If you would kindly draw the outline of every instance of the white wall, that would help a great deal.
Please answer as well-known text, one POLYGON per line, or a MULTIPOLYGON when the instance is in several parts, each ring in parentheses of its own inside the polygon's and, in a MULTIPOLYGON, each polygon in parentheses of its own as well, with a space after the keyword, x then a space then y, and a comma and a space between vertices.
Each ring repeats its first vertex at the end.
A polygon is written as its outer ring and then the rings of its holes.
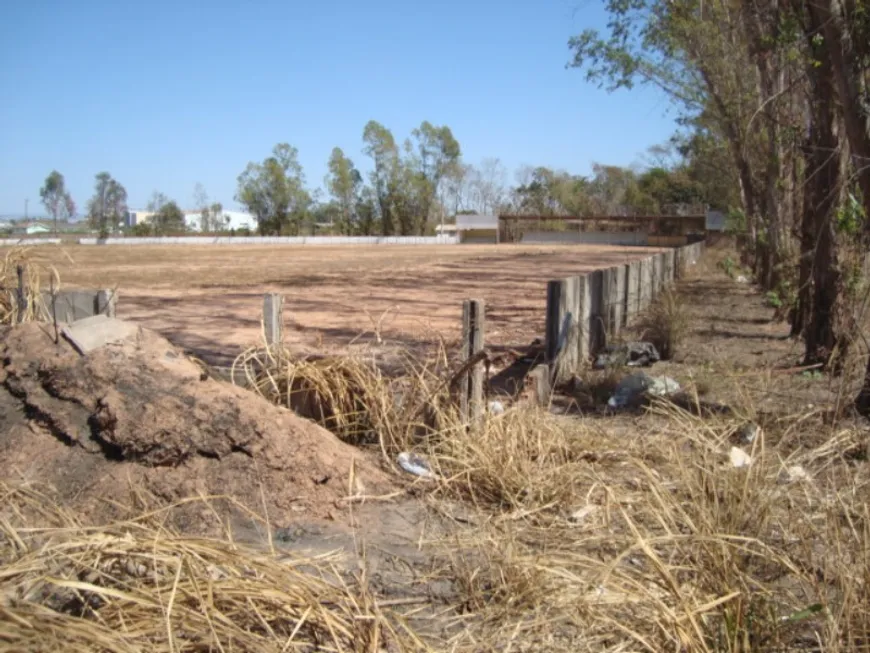
POLYGON ((9 246, 24 245, 29 246, 51 244, 60 244, 61 240, 52 238, 48 239, 40 238, 12 238, 0 239, 0 246, 9 246))
POLYGON ((200 237, 190 236, 184 237, 108 238, 103 241, 93 238, 83 238, 78 241, 81 245, 181 245, 267 245, 272 244, 299 245, 450 245, 459 243, 455 236, 416 237, 411 236, 381 237, 306 236, 294 237, 200 237))

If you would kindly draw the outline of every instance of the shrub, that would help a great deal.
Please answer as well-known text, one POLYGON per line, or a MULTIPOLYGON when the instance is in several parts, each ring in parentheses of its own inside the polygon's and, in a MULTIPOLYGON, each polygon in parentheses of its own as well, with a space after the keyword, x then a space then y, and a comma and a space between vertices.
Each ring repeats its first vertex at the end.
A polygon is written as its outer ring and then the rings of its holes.
POLYGON ((667 360, 673 357, 678 349, 688 330, 689 323, 688 316, 685 306, 677 293, 672 288, 665 288, 651 304, 641 317, 639 325, 642 339, 646 340, 655 345, 663 359, 667 360))

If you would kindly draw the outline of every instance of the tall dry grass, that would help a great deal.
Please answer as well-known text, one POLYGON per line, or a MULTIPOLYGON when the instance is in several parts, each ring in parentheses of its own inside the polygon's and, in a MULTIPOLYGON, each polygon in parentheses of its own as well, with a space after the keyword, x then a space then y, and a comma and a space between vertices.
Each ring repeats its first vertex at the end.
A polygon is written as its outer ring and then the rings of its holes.
POLYGON ((7 325, 48 319, 49 312, 44 297, 44 292, 54 293, 60 288, 60 277, 55 267, 35 262, 30 248, 17 246, 9 249, 0 261, 0 324, 7 325), (23 288, 23 294, 18 292, 23 288))
POLYGON ((478 529, 466 529, 443 544, 444 574, 456 582, 467 628, 449 643, 457 650, 617 651, 870 651, 870 523, 867 505, 870 483, 866 460, 867 434, 856 427, 821 433, 801 447, 792 446, 793 430, 811 428, 800 414, 776 424, 745 448, 753 462, 746 468, 732 468, 728 457, 740 421, 718 417, 700 418, 660 400, 634 431, 600 430, 587 422, 570 424, 540 413, 518 414, 478 436, 462 432, 431 451, 444 480, 438 491, 472 500, 481 510, 478 529))
POLYGON ((242 651, 246 652, 327 651, 359 652, 428 650, 368 589, 365 583, 348 581, 337 569, 333 556, 297 557, 244 548, 231 542, 187 537, 162 527, 158 515, 89 529, 33 487, 0 485, 3 502, 0 511, 0 651, 14 653, 43 651, 158 652, 242 651))

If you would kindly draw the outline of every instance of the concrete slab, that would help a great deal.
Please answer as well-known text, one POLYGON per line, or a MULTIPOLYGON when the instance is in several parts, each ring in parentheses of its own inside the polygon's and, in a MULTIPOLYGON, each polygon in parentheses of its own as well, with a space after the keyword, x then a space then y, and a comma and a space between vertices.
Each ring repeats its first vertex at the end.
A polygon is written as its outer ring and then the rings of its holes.
POLYGON ((639 299, 639 310, 642 311, 646 309, 651 302, 653 295, 653 260, 651 256, 640 261, 639 299))
POLYGON ((62 332, 63 336, 83 355, 109 344, 116 344, 133 337, 139 332, 139 327, 131 323, 102 315, 98 315, 76 321, 63 327, 62 332))
POLYGON ((603 285, 607 334, 609 338, 615 337, 619 332, 623 324, 623 315, 625 303, 627 265, 620 265, 603 270, 603 285))
MULTIPOLYGON (((68 324, 97 315, 115 316, 117 296, 113 290, 62 290, 57 292, 53 299, 54 307, 54 314, 58 322, 63 322, 68 324)), ((51 316, 52 310, 52 297, 50 293, 44 293, 43 297, 45 305, 51 316)))

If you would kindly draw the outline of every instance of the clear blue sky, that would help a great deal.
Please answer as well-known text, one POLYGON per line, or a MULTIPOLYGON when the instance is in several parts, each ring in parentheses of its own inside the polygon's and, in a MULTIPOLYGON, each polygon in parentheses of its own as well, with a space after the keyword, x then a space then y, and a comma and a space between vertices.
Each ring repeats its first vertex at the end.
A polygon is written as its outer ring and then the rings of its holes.
POLYGON ((599 0, 445 0, 423 3, 396 0, 296 2, 287 1, 151 0, 147 2, 95 0, 3 2, 0 45, 0 214, 21 214, 29 197, 31 214, 42 212, 37 193, 47 173, 58 168, 66 177, 81 214, 92 191, 94 174, 105 169, 126 186, 131 207, 141 207, 156 188, 187 207, 197 180, 227 208, 235 207, 236 178, 250 160, 262 160, 278 141, 296 145, 310 186, 321 186, 331 148, 341 146, 363 170, 369 167, 361 152, 363 127, 370 118, 384 123, 401 140, 423 120, 450 126, 460 143, 467 163, 498 156, 511 170, 524 164, 552 166, 584 175, 593 161, 626 165, 638 160, 648 146, 666 140, 675 127, 664 98, 651 90, 607 94, 586 83, 579 70, 566 70, 568 39, 586 27, 603 25, 604 14, 599 0))

